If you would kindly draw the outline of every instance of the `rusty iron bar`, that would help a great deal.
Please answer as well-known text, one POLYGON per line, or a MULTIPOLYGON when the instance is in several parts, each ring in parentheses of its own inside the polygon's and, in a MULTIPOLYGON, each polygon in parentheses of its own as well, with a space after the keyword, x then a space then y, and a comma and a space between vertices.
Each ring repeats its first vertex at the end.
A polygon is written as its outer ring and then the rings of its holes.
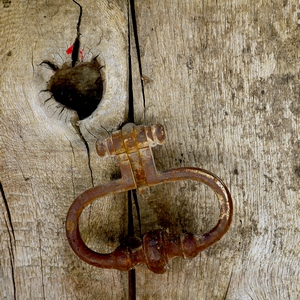
POLYGON ((87 190, 74 200, 67 213, 66 226, 66 234, 71 247, 78 257, 88 263, 97 267, 127 271, 141 264, 146 264, 149 269, 156 273, 163 273, 167 271, 169 259, 176 257, 193 258, 202 251, 218 241, 228 230, 232 221, 233 206, 230 192, 222 180, 212 173, 203 169, 190 167, 173 169, 157 172, 150 146, 162 145, 165 141, 165 132, 162 125, 146 126, 136 126, 129 122, 121 130, 114 132, 112 136, 101 142, 97 140, 96 147, 98 155, 102 157, 109 155, 117 156, 121 172, 121 178, 102 185, 97 186, 87 190), (105 254, 95 252, 86 246, 80 235, 79 224, 79 219, 83 210, 94 201, 104 196, 155 185, 180 180, 193 180, 201 182, 210 187, 215 193, 219 201, 220 211, 218 222, 209 232, 202 234, 183 233, 177 237, 172 238, 163 230, 156 230, 148 232, 141 238, 135 237, 128 237, 113 252, 105 254))

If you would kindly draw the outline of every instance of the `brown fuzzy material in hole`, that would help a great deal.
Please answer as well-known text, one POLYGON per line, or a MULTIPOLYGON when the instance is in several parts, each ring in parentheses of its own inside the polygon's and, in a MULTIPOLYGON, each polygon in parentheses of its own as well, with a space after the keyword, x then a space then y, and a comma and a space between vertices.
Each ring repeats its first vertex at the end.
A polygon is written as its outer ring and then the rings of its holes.
MULTIPOLYGON (((92 113, 97 107, 101 100, 103 92, 103 80, 100 72, 101 66, 95 57, 89 62, 79 64, 74 67, 63 65, 61 69, 55 70, 55 74, 51 77, 47 88, 52 94, 55 100, 69 108, 74 110, 78 113, 79 119, 83 119, 91 115, 92 113)), ((43 62, 47 64, 52 68, 49 63, 50 62, 43 62)))

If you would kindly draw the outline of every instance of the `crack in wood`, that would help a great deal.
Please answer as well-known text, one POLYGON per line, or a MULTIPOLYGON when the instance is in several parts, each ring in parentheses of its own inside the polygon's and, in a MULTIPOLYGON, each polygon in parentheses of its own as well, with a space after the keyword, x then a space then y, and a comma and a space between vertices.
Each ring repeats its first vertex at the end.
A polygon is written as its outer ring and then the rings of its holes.
MULTIPOLYGON (((130 10, 132 25, 133 32, 136 50, 138 63, 140 79, 142 94, 143 102, 144 110, 145 108, 145 101, 144 84, 142 68, 140 51, 139 40, 138 35, 136 18, 135 7, 135 2, 134 0, 130 0, 130 10)), ((130 29, 129 31, 129 42, 130 40, 130 29)))
POLYGON ((10 256, 11 272, 13 288, 14 293, 13 291, 14 300, 18 299, 17 298, 16 293, 16 284, 15 279, 14 262, 14 257, 13 250, 10 248, 8 248, 10 256))
POLYGON ((75 65, 78 59, 79 54, 80 40, 79 41, 80 35, 80 27, 82 15, 82 6, 76 1, 74 0, 72 1, 78 5, 80 9, 80 13, 78 18, 77 29, 77 35, 75 41, 73 45, 73 49, 71 57, 72 57, 72 67, 75 67, 75 65))
POLYGON ((43 299, 46 299, 45 294, 45 290, 44 277, 43 266, 42 251, 41 249, 42 245, 41 238, 40 221, 38 221, 37 225, 38 229, 39 239, 39 249, 40 261, 41 277, 42 287, 43 299))
MULTIPOLYGON (((132 62, 131 55, 132 57, 131 48, 131 27, 133 32, 136 50, 139 69, 141 83, 144 112, 145 110, 145 106, 144 85, 142 79, 142 71, 140 55, 137 28, 135 9, 135 5, 134 0, 128 0, 128 46, 129 50, 128 63, 129 68, 128 95, 128 121, 134 124, 134 108, 133 87, 132 72, 133 74, 132 66, 132 62)), ((128 235, 134 236, 134 231, 133 208, 133 201, 134 203, 138 218, 140 233, 141 235, 141 225, 139 205, 137 196, 135 190, 128 192, 128 235)), ((136 272, 134 268, 128 272, 128 288, 129 292, 128 296, 130 300, 136 299, 136 272)))
MULTIPOLYGON (((93 187, 95 186, 94 181, 93 173, 91 165, 91 162, 90 151, 88 143, 84 137, 81 131, 79 126, 76 125, 76 126, 78 129, 77 131, 80 137, 84 144, 86 149, 88 162, 88 166, 90 173, 91 180, 92 186, 93 187)), ((93 207, 92 203, 89 207, 88 222, 89 231, 91 231, 91 216, 93 207)))
POLYGON ((10 211, 7 199, 4 190, 2 183, 1 181, 0 184, 0 190, 2 198, 4 203, 5 209, 6 211, 7 219, 6 218, 4 218, 6 227, 8 232, 9 236, 10 247, 8 247, 9 254, 11 267, 11 272, 12 280, 14 295, 14 299, 17 299, 16 294, 16 285, 15 280, 14 263, 15 260, 14 255, 15 235, 15 234, 13 225, 10 211), (7 221, 7 220, 8 218, 8 222, 7 221))
POLYGON ((231 283, 233 271, 232 269, 231 272, 229 280, 225 294, 223 300, 226 300, 228 295, 229 288, 231 283))
POLYGON ((1 195, 3 200, 7 215, 9 224, 10 230, 7 230, 12 233, 14 242, 15 242, 15 236, 14 229, 13 225, 10 211, 8 203, 3 187, 2 183, 0 181, 0 189, 1 195))
MULTIPOLYGON (((72 124, 79 136, 81 140, 84 144, 86 149, 88 162, 88 167, 90 172, 92 187, 94 187, 94 178, 92 169, 91 164, 90 149, 87 141, 84 137, 81 131, 79 126, 76 124, 72 124)), ((74 152, 73 153, 74 155, 74 152)))

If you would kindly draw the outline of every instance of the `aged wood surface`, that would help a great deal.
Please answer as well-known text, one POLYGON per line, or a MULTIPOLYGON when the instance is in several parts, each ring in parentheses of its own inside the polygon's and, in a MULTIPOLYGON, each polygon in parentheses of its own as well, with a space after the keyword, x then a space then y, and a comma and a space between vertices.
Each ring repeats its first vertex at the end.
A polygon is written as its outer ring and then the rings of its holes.
MULTIPOLYGON (((67 211, 74 198, 88 188, 99 182, 109 181, 115 165, 108 161, 99 160, 95 153, 95 137, 106 137, 108 131, 118 127, 125 119, 127 100, 127 35, 127 9, 125 4, 121 2, 80 1, 84 8, 81 24, 81 39, 86 61, 99 54, 99 60, 103 65, 105 95, 101 103, 102 108, 87 120, 80 122, 81 138, 74 114, 66 110, 60 115, 61 108, 51 101, 44 103, 50 94, 38 92, 45 89, 52 72, 45 66, 40 66, 41 61, 48 59, 60 66, 72 60, 65 50, 74 42, 79 11, 78 6, 71 1, 48 1, 11 1, 9 8, 4 8, 1 2, 1 79, 1 177, 4 198, 1 202, 1 252, 0 299, 122 299, 126 293, 127 275, 116 271, 99 270, 86 265, 75 256, 69 246, 65 236, 64 222, 67 211), (89 155, 84 140, 89 144, 89 155)), ((103 222, 95 229, 91 208, 84 217, 83 235, 88 238, 86 231, 90 231, 98 237, 104 251, 122 235, 125 227, 123 219, 124 205, 122 201, 102 201, 101 212, 97 215, 103 222)))
MULTIPOLYGON (((130 37, 135 103, 135 121, 149 125, 162 122, 167 132, 167 144, 153 149, 158 169, 185 166, 198 166, 214 172, 226 182, 233 196, 235 210, 232 228, 222 240, 192 260, 174 259, 165 275, 152 274, 144 265, 137 268, 137 299, 296 299, 300 293, 299 242, 300 137, 299 132, 300 107, 299 101, 300 7, 296 0, 254 1, 239 0, 201 1, 168 1, 136 1, 135 7, 144 90, 142 90, 132 31, 130 37)), ((71 60, 65 51, 74 41, 79 8, 70 1, 2 1, 0 9, 0 33, 1 177, 0 250, 0 299, 127 299, 127 274, 118 271, 97 269, 82 262, 72 252, 65 237, 64 222, 67 210, 75 197, 89 187, 116 178, 118 170, 113 159, 103 160, 96 156, 94 145, 96 138, 102 138, 126 120, 128 89, 128 3, 124 1, 80 1, 83 7, 81 31, 86 61, 98 54, 104 67, 105 95, 98 109, 90 118, 77 123, 73 112, 60 110, 52 100, 44 104, 49 95, 38 91, 45 89, 52 72, 39 64, 46 58, 60 65, 71 60)), ((174 233, 184 231, 205 232, 215 224, 218 214, 217 202, 212 192, 198 184, 184 182, 152 188, 147 199, 140 199, 142 231, 163 227, 174 233)), ((82 220, 82 234, 88 245, 99 251, 111 251, 126 234, 127 218, 125 195, 119 195, 96 202, 85 211, 82 220)))

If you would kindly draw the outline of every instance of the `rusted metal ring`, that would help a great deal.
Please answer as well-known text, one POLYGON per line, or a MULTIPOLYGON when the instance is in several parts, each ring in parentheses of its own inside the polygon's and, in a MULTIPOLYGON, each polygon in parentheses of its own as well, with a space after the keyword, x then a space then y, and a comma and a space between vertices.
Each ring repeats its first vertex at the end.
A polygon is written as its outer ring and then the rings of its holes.
POLYGON ((210 172, 201 169, 193 168, 180 168, 162 172, 160 175, 162 182, 171 182, 175 180, 183 180, 187 179, 196 180, 204 183, 213 189, 217 195, 220 203, 220 215, 217 225, 209 232, 202 235, 197 235, 185 233, 174 239, 169 239, 163 231, 155 231, 147 233, 142 240, 137 238, 126 241, 113 252, 108 254, 97 253, 87 247, 80 236, 79 225, 79 219, 84 208, 99 198, 109 194, 121 192, 133 188, 126 183, 110 183, 106 185, 92 188, 86 191, 77 198, 75 200, 71 206, 67 215, 67 220, 66 227, 68 240, 73 250, 81 259, 90 264, 102 268, 114 268, 122 271, 126 271, 139 264, 146 263, 149 269, 157 273, 162 273, 166 271, 167 267, 168 259, 177 256, 190 258, 195 256, 201 251, 218 241, 227 231, 230 225, 232 217, 232 202, 230 194, 226 186, 220 179, 210 172))
MULTIPOLYGON (((178 168, 160 172, 156 172, 151 151, 148 145, 143 144, 143 147, 137 147, 139 155, 143 158, 137 166, 132 160, 129 151, 124 155, 125 150, 118 153, 122 178, 87 190, 75 199, 68 211, 66 225, 67 238, 73 250, 81 259, 90 264, 102 268, 115 269, 123 271, 129 270, 140 264, 146 264, 150 270, 156 273, 164 273, 167 269, 169 259, 175 257, 191 258, 196 256, 200 252, 218 241, 228 231, 232 218, 233 206, 231 196, 227 187, 217 176, 210 172, 199 168, 178 168), (87 206, 96 200, 104 196, 118 193, 141 187, 171 182, 181 180, 195 180, 203 183, 208 186, 214 191, 218 198, 220 207, 220 213, 218 222, 208 233, 200 234, 184 233, 177 237, 173 238, 169 237, 163 230, 159 230, 147 232, 142 239, 135 237, 128 238, 119 246, 113 252, 105 254, 95 252, 86 246, 80 235, 79 224, 80 215, 87 206), (137 173, 139 176, 142 169, 145 173, 143 179, 136 179, 137 173)), ((146 132, 145 127, 132 127, 130 133, 137 138, 136 132, 140 133, 146 132)), ((119 132, 115 137, 119 146, 120 138, 119 132)), ((124 131, 128 134, 127 127, 124 131)))

